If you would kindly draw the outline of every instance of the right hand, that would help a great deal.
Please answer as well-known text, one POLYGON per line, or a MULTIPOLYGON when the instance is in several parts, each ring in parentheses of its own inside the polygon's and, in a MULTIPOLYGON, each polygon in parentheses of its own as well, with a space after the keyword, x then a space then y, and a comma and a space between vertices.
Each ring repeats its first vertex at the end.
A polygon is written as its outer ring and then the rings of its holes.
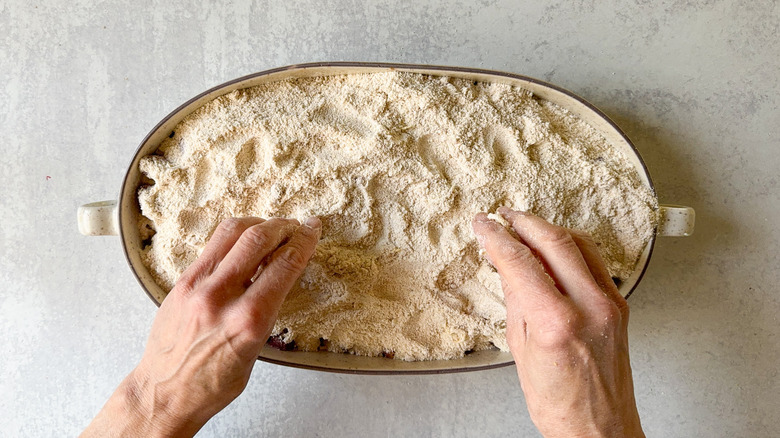
POLYGON ((473 227, 479 241, 501 278, 507 309, 507 340, 514 358, 530 415, 536 426, 545 437, 607 436, 612 437, 644 437, 635 401, 629 357, 627 330, 629 309, 609 275, 595 243, 588 235, 553 225, 536 216, 503 208, 498 211, 511 225, 517 236, 512 235, 505 227, 481 213, 474 218, 473 227))

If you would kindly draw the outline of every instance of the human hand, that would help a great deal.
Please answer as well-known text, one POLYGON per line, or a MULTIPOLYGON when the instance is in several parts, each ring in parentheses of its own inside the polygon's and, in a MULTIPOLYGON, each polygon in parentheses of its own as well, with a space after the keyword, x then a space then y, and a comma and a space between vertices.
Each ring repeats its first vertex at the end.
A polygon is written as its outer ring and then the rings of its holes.
POLYGON ((644 437, 635 401, 629 357, 627 331, 629 307, 610 277, 594 241, 586 234, 553 225, 533 215, 502 208, 498 211, 510 224, 516 236, 482 212, 472 222, 478 240, 501 277, 507 309, 507 340, 514 358, 530 415, 536 426, 545 437, 578 437, 583 436, 614 437, 644 437))
POLYGON ((101 436, 110 431, 114 434, 145 436, 192 436, 213 416, 239 395, 246 386, 253 366, 270 333, 284 299, 307 265, 321 233, 321 224, 318 218, 309 218, 303 226, 295 220, 279 219, 240 218, 223 221, 214 233, 198 259, 184 272, 162 304, 154 320, 144 355, 139 364, 123 382, 82 436, 101 436))

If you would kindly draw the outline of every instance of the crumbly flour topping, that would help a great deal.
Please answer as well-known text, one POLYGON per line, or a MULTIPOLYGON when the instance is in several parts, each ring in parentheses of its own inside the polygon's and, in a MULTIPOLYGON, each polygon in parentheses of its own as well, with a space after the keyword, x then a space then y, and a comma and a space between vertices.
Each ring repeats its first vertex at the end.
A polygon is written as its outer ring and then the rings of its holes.
POLYGON ((363 355, 385 355, 408 361, 457 358, 470 351, 496 347, 507 351, 505 336, 506 312, 498 275, 481 255, 470 225, 473 215, 503 206, 530 211, 555 223, 592 233, 613 277, 628 278, 654 230, 657 202, 652 192, 642 185, 634 168, 598 132, 561 107, 538 98, 526 90, 512 86, 396 72, 287 80, 235 91, 211 101, 183 120, 155 154, 142 158, 140 168, 149 181, 137 191, 144 219, 138 226, 151 240, 142 257, 159 284, 167 291, 202 250, 221 219, 244 216, 304 218, 314 214, 323 220, 323 234, 315 256, 284 304, 273 333, 302 350, 326 349, 363 355))

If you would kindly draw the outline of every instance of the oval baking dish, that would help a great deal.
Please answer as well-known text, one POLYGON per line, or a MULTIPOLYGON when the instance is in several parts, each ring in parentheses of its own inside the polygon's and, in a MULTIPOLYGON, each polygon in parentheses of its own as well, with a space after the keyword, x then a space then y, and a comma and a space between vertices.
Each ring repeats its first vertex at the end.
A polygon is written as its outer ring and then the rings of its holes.
MULTIPOLYGON (((273 69, 238 78, 208 90, 189 100, 160 121, 141 142, 127 170, 117 201, 105 201, 81 206, 78 217, 80 231, 87 235, 119 235, 130 268, 149 297, 159 306, 166 294, 156 283, 141 260, 142 243, 137 226, 140 214, 137 192, 141 179, 139 159, 156 151, 160 144, 180 121, 204 104, 221 95, 240 89, 292 78, 398 71, 461 78, 474 81, 502 83, 525 88, 537 96, 567 109, 600 132, 608 141, 622 152, 636 169, 643 184, 653 191, 653 184, 645 164, 634 146, 624 133, 603 113, 583 99, 561 88, 529 77, 508 73, 468 68, 402 64, 334 62, 302 64, 273 69)), ((369 357, 338 353, 285 351, 266 346, 259 355, 260 360, 283 365, 325 371, 370 374, 441 373, 471 371, 500 367, 513 364, 511 353, 495 350, 477 351, 458 359, 442 361, 407 362, 379 357, 369 357)), ((658 209, 659 223, 655 236, 687 236, 693 231, 694 211, 688 207, 662 206, 658 209)), ((631 276, 619 285, 620 292, 625 296, 631 295, 641 279, 649 262, 655 242, 654 236, 646 246, 631 276)))

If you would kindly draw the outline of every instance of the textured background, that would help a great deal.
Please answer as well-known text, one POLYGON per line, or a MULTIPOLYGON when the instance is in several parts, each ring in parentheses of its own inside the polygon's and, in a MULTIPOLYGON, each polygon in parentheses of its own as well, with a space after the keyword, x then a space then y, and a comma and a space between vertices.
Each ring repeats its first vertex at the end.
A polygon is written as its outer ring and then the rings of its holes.
MULTIPOLYGON (((604 110, 634 139, 653 175, 661 202, 694 206, 699 218, 694 237, 660 240, 646 277, 632 299, 631 348, 640 413, 648 436, 770 437, 780 429, 778 249, 780 245, 778 175, 780 164, 780 9, 775 1, 564 1, 360 2, 356 1, 232 2, 225 6, 191 2, 50 1, 43 3, 0 0, 0 181, 0 384, 0 436, 61 436, 78 434, 140 357, 155 308, 130 275, 117 238, 89 238, 78 235, 74 211, 82 203, 116 197, 126 165, 143 136, 168 112, 200 91, 243 74, 294 63, 323 60, 391 61, 481 67, 515 72, 547 80, 576 92, 604 110)), ((202 429, 201 436, 534 436, 513 368, 458 375, 399 377, 372 377, 325 374, 258 363, 245 394, 202 429)))

